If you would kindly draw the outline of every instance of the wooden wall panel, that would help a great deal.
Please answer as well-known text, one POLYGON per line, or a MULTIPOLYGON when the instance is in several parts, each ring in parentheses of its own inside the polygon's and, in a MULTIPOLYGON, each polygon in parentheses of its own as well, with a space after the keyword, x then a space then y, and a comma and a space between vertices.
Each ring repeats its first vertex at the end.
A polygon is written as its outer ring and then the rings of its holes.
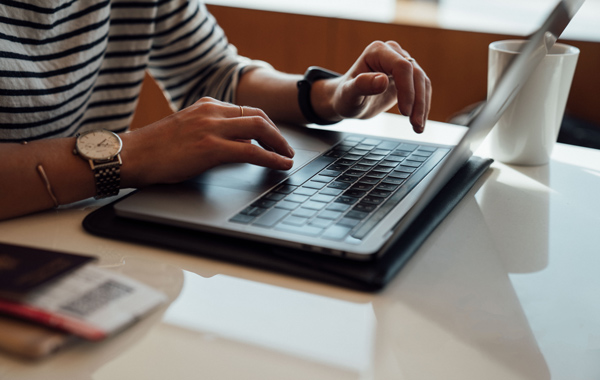
MULTIPOLYGON (((342 72, 350 66, 368 44, 375 40, 396 40, 415 57, 431 78, 433 85, 433 101, 430 119, 445 121, 454 113, 472 104, 485 99, 487 82, 487 48, 490 42, 511 37, 505 35, 444 30, 435 28, 345 20, 208 5, 209 9, 226 32, 230 42, 236 46, 240 54, 269 62, 277 69, 285 72, 302 73, 309 65, 318 65, 342 72)), ((567 41, 582 50, 566 111, 574 116, 600 126, 600 43, 567 41)), ((152 80, 147 77, 134 122, 134 127, 145 125, 171 112, 152 80)))

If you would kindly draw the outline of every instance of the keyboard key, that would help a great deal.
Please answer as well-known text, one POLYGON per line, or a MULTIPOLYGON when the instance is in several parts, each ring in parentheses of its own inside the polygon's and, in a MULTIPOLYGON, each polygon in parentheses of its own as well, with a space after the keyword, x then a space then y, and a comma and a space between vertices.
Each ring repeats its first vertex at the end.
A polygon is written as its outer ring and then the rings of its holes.
POLYGON ((383 149, 392 151, 392 150, 396 149, 396 148, 399 144, 398 142, 390 141, 384 141, 378 145, 377 146, 378 149, 383 149))
POLYGON ((414 167, 407 166, 401 165, 394 170, 400 172, 404 172, 411 173, 415 171, 417 169, 414 167))
POLYGON ((385 159, 384 161, 380 162, 381 163, 377 166, 388 167, 389 167, 393 168, 400 164, 396 161, 392 161, 385 159))
POLYGON ((358 154, 353 154, 349 153, 343 156, 344 161, 345 160, 352 161, 356 161, 362 159, 362 155, 358 154))
POLYGON ((376 160, 367 159, 366 158, 359 161, 358 164, 363 165, 369 166, 373 166, 379 163, 379 162, 380 161, 376 160))
POLYGON ((370 196, 371 195, 364 197, 361 202, 365 204, 378 205, 382 204, 385 199, 385 198, 370 196))
POLYGON ((274 207, 276 208, 288 210, 293 210, 300 206, 300 203, 292 202, 285 200, 281 201, 274 207))
POLYGON ((329 187, 327 187, 319 192, 319 194, 336 196, 342 193, 342 189, 337 189, 329 187))
POLYGON ((326 205, 326 203, 309 201, 302 205, 303 208, 311 209, 315 210, 319 210, 323 209, 326 205))
POLYGON ((377 190, 392 191, 396 190, 398 187, 398 185, 387 183, 383 183, 383 182, 376 186, 376 188, 377 190))
POLYGON ((281 193, 271 192, 265 196, 266 199, 274 201, 278 201, 284 198, 285 196, 285 194, 281 193))
POLYGON ((372 151, 371 150, 371 154, 386 156, 390 154, 391 152, 391 150, 386 150, 378 148, 377 148, 372 151))
POLYGON ((394 171, 390 173, 387 178, 392 178, 405 179, 409 177, 410 175, 410 173, 404 172, 394 171))
POLYGON ((366 160, 380 161, 381 160, 385 157, 384 155, 380 155, 372 154, 372 153, 366 156, 365 157, 366 160))
POLYGON ((365 173, 365 171, 356 170, 352 169, 350 169, 343 174, 347 176, 359 177, 363 176, 365 173))
POLYGON ((340 158, 336 163, 336 165, 339 165, 349 167, 353 165, 358 161, 356 160, 352 160, 344 158, 340 158))
POLYGON ((357 202, 358 200, 358 198, 349 196, 346 196, 342 195, 335 200, 335 203, 339 203, 344 204, 351 205, 357 202))
POLYGON ((338 158, 342 157, 345 153, 344 151, 340 150, 334 148, 334 149, 331 150, 323 154, 323 156, 334 158, 338 158))
POLYGON ((364 203, 361 202, 353 207, 353 210, 359 211, 363 211, 369 213, 373 211, 377 208, 377 205, 372 204, 364 203))
POLYGON ((336 196, 321 194, 321 193, 311 197, 311 201, 327 203, 332 202, 335 197, 336 196))
POLYGON ((350 205, 345 204, 341 203, 334 203, 336 202, 332 203, 325 208, 328 210, 344 212, 350 208, 350 205))
POLYGON ((309 196, 296 194, 297 193, 295 193, 288 195, 285 199, 286 201, 291 202, 302 203, 308 200, 309 198, 309 196))
POLYGON ((331 170, 325 169, 327 170, 323 170, 318 174, 321 176, 336 177, 342 173, 344 172, 341 170, 331 170))
POLYGON ((253 203, 252 206, 255 207, 269 208, 275 205, 277 203, 274 201, 262 198, 253 203))
POLYGON ((399 162, 403 161, 405 157, 397 155, 390 155, 386 157, 386 161, 399 162))
POLYGON ((286 224, 297 226, 301 226, 305 225, 308 221, 308 218, 301 217, 293 215, 288 215, 290 216, 285 217, 281 223, 286 224))
POLYGON ((384 198, 389 196, 393 193, 390 191, 381 190, 377 189, 375 189, 368 194, 371 196, 378 197, 382 197, 384 198))
POLYGON ((417 149, 419 145, 407 143, 401 143, 398 147, 397 149, 400 150, 407 151, 411 151, 411 152, 417 149))
POLYGON ((312 181, 313 180, 306 182, 303 186, 303 187, 315 189, 320 189, 326 186, 326 183, 322 182, 312 181))
POLYGON ((424 162, 428 158, 427 156, 423 156, 417 155, 413 153, 412 155, 407 158, 407 160, 419 162, 424 162))
POLYGON ((347 182, 341 182, 336 180, 328 185, 327 187, 330 188, 336 189, 340 189, 344 190, 351 186, 351 183, 347 182))
POLYGON ((316 218, 315 218, 309 222, 309 225, 314 226, 320 228, 324 228, 322 229, 329 227, 334 221, 330 219, 316 218))
POLYGON ((253 224, 259 226, 268 228, 272 227, 276 224, 287 215, 289 211, 284 209, 278 208, 273 208, 257 219, 253 224))
POLYGON ((402 165, 403 167, 407 167, 405 166, 412 167, 416 168, 420 166, 421 166, 421 162, 413 161, 412 161, 408 159, 404 161, 403 160, 402 165))
POLYGON ((318 216, 318 218, 333 220, 335 220, 339 218, 342 214, 343 213, 338 211, 324 210, 318 216))
POLYGON ((352 190, 365 191, 367 191, 373 188, 374 186, 371 184, 364 182, 362 180, 360 181, 351 187, 352 190))
POLYGON ((306 236, 310 236, 315 237, 321 234, 324 229, 319 227, 310 225, 298 226, 291 225, 282 223, 278 225, 275 229, 279 231, 289 232, 306 236))
POLYGON ((317 193, 318 190, 316 189, 309 188, 305 187, 301 187, 297 189, 293 194, 309 196, 311 196, 317 193))
POLYGON ((344 239, 349 233, 352 229, 350 227, 338 225, 336 224, 326 229, 321 236, 323 238, 329 240, 340 241, 344 239))
POLYGON ((350 176, 346 175, 343 175, 337 178, 336 182, 341 181, 339 182, 353 183, 357 181, 359 177, 350 176))
POLYGON ((351 210, 344 216, 348 218, 361 220, 367 217, 370 214, 367 212, 355 210, 351 210))
POLYGON ((350 227, 354 227, 360 223, 360 220, 358 219, 354 219, 345 217, 336 223, 336 225, 341 226, 350 227))
POLYGON ((386 177, 387 173, 385 172, 378 172, 372 171, 374 172, 371 172, 364 177, 362 178, 368 178, 379 179, 379 180, 385 177, 386 177))
POLYGON ((367 192, 364 190, 359 190, 354 188, 350 188, 343 193, 344 194, 343 196, 358 198, 360 198, 366 194, 367 192))
POLYGON ((267 209, 265 208, 250 206, 239 213, 242 214, 254 217, 258 216, 264 213, 267 209))
POLYGON ((396 178, 388 176, 381 182, 385 184, 399 185, 403 183, 404 181, 404 179, 396 178))
POLYGON ((375 139, 371 138, 367 138, 362 141, 361 144, 366 145, 372 145, 376 146, 382 143, 382 140, 375 139))
POLYGON ((366 176, 366 177, 361 178, 355 185, 355 186, 361 184, 369 185, 373 185, 377 184, 380 180, 379 178, 375 178, 366 176))
POLYGON ((293 211, 292 210, 292 215, 300 217, 309 218, 313 217, 317 212, 317 210, 308 209, 301 207, 293 211))
POLYGON ((232 222, 244 224, 248 224, 255 219, 255 216, 253 216, 242 214, 237 214, 232 218, 228 221, 232 222))
POLYGON ((352 167, 352 170, 358 171, 362 171, 364 172, 369 170, 373 167, 370 165, 357 164, 352 167))
POLYGON ((334 163, 336 164, 331 165, 326 168, 327 171, 335 171, 340 173, 340 174, 349 168, 349 165, 343 165, 338 163, 334 163))
POLYGON ((314 177, 313 176, 312 181, 327 183, 331 182, 333 179, 333 177, 332 176, 318 175, 314 177))
POLYGON ((291 193, 298 188, 296 187, 298 186, 284 185, 280 185, 275 189, 273 191, 278 193, 287 194, 291 193))

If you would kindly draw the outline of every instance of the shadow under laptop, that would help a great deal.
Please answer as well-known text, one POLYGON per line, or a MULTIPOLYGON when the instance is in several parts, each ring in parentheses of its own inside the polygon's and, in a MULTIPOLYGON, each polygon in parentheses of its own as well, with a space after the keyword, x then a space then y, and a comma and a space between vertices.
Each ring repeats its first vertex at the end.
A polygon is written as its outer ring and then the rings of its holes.
MULTIPOLYGON (((508 191, 494 172, 475 196, 467 196, 463 201, 434 233, 381 296, 373 298, 373 306, 378 322, 375 359, 379 363, 373 367, 385 372, 399 371, 408 379, 429 378, 550 379, 550 372, 510 278, 508 267, 513 271, 524 272, 542 269, 547 261, 547 230, 534 237, 535 252, 517 252, 518 258, 507 255, 505 250, 510 247, 505 244, 497 245, 497 226, 489 224, 482 210, 497 201, 496 192, 508 191)), ((542 197, 538 207, 547 209, 547 202, 542 197)))

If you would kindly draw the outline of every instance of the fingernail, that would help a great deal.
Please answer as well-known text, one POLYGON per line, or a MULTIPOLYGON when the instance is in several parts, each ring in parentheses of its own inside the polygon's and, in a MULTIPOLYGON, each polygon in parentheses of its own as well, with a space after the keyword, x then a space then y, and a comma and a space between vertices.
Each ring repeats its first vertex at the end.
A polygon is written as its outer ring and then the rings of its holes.
POLYGON ((380 88, 378 87, 383 87, 385 84, 386 79, 384 74, 381 74, 374 77, 373 82, 374 87, 380 88))
POLYGON ((290 146, 288 146, 288 149, 289 157, 293 157, 295 156, 295 152, 293 148, 290 146))

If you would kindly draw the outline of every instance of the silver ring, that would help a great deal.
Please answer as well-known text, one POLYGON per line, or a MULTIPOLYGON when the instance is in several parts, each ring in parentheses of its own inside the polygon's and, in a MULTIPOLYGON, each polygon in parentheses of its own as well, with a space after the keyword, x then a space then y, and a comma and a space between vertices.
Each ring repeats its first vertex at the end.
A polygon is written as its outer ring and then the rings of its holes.
POLYGON ((407 57, 406 60, 410 62, 411 64, 415 62, 415 59, 411 57, 407 57))

